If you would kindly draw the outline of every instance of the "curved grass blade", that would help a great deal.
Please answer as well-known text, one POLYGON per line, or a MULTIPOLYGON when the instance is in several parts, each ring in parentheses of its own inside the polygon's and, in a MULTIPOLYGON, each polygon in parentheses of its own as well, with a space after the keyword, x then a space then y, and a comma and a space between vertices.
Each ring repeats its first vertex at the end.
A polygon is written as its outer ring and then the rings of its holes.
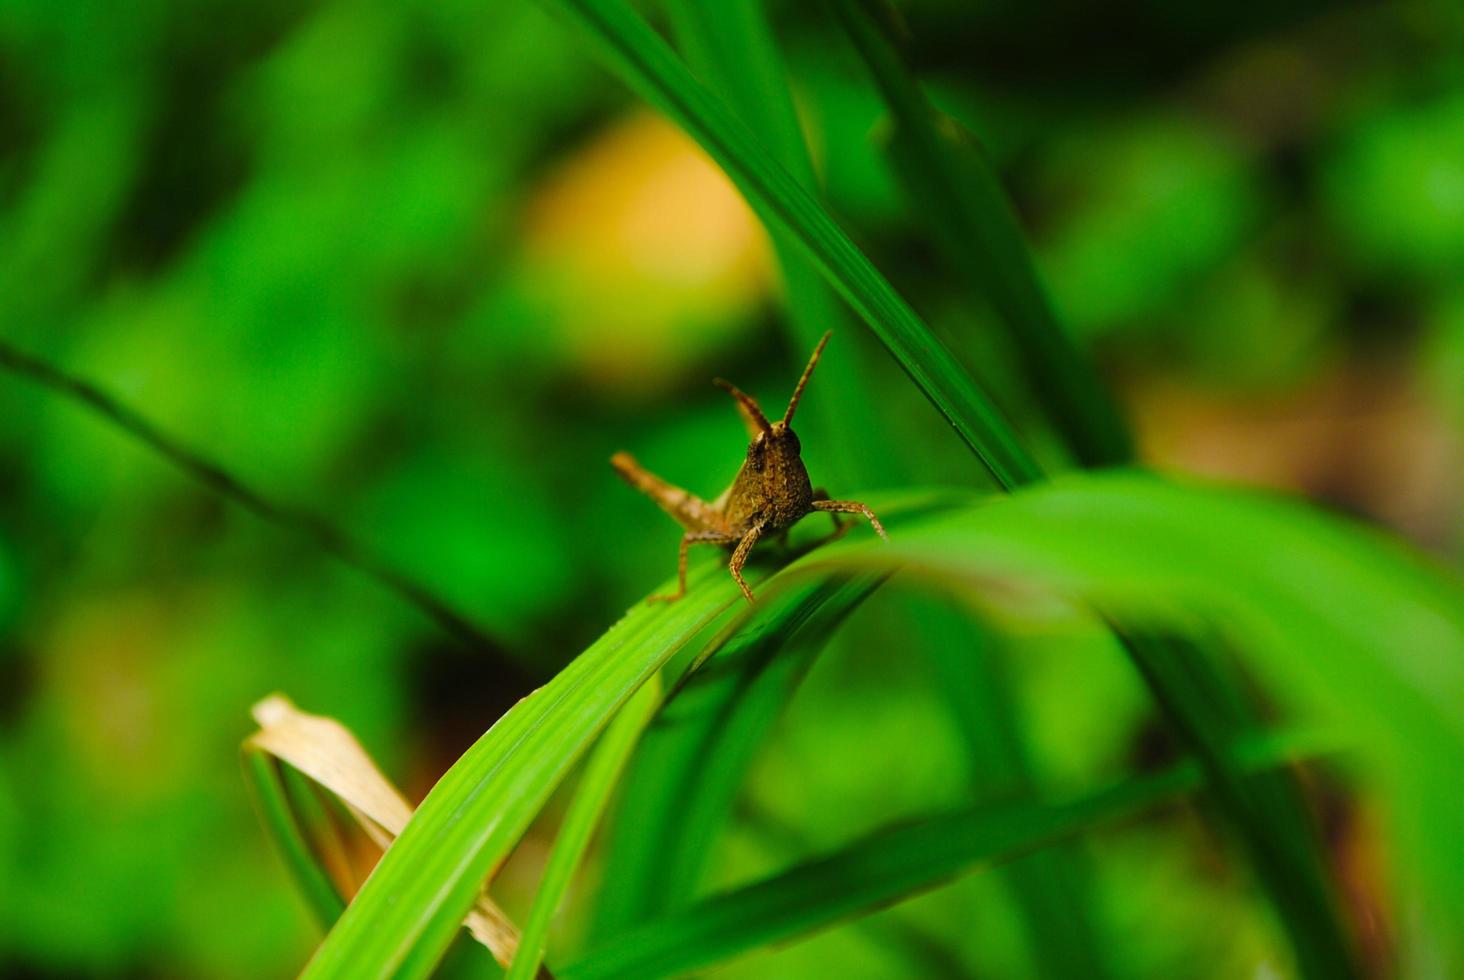
MULTIPOLYGON (((696 633, 733 607, 744 608, 740 593, 720 563, 701 564, 688 577, 689 593, 675 604, 640 604, 554 678, 504 715, 436 784, 307 966, 303 977, 423 977, 431 972, 481 885, 502 862, 567 771, 614 714, 696 633)), ((920 507, 938 506, 938 497, 911 497, 905 507, 884 505, 893 520, 920 507)), ((793 568, 813 561, 817 552, 794 561, 793 568)), ((760 592, 771 587, 765 582, 756 586, 760 592)))
POLYGON ((547 862, 529 914, 525 921, 517 952, 506 974, 505 980, 527 980, 539 975, 551 921, 599 823, 609 799, 644 728, 660 703, 660 682, 653 677, 614 718, 592 753, 547 862))
POLYGON ((891 352, 899 364, 981 460, 1001 487, 1011 488, 1037 480, 1042 471, 1022 447, 996 407, 903 298, 798 182, 757 142, 723 102, 705 88, 653 30, 622 0, 543 0, 572 19, 608 54, 625 80, 690 134, 720 165, 769 227, 785 228, 811 260, 891 352))
POLYGON ((321 928, 329 929, 346 907, 330 877, 315 857, 288 799, 277 761, 268 753, 246 746, 241 757, 247 784, 258 809, 262 824, 283 859, 297 889, 304 898, 321 928))
MULTIPOLYGON (((726 102, 796 181, 813 194, 819 185, 791 94, 791 88, 761 0, 735 3, 707 3, 696 0, 671 0, 666 6, 677 42, 690 68, 726 102)), ((800 428, 805 446, 820 446, 819 470, 832 485, 880 485, 888 482, 889 441, 868 399, 859 395, 864 389, 852 351, 821 363, 822 395, 812 400, 800 428)), ((848 318, 835 293, 786 229, 774 226, 768 229, 784 282, 788 335, 798 358, 813 348, 828 329, 840 333, 848 318)))
MULTIPOLYGON (((1144 777, 1062 804, 1025 801, 969 807, 877 833, 840 850, 754 884, 719 895, 621 934, 558 972, 560 980, 600 980, 633 976, 640 980, 677 975, 722 963, 744 952, 816 931, 912 896, 980 866, 1007 861, 1058 840, 1193 791, 1203 785, 1198 766, 1188 762, 1155 776, 1144 777)), ((1252 766, 1282 765, 1293 759, 1294 741, 1279 737, 1250 749, 1252 766)))
MULTIPOLYGON (((757 587, 763 604, 783 590, 834 575, 902 568, 1008 598, 1028 593, 1093 605, 1120 622, 1172 628, 1219 617, 1273 693, 1292 704, 1344 720, 1360 737, 1381 787, 1394 790, 1397 819, 1444 857, 1426 868, 1442 886, 1440 914, 1464 910, 1459 839, 1443 829, 1464 823, 1464 803, 1431 790, 1448 782, 1464 762, 1464 721, 1455 708, 1464 698, 1464 603, 1459 586, 1401 549, 1293 504, 1123 474, 1063 479, 1061 483, 978 505, 900 517, 889 543, 872 547, 845 539, 805 556, 757 587), (1249 544, 1266 540, 1265 553, 1249 544)), ((508 713, 441 781, 350 906, 307 970, 308 976, 421 976, 428 972, 484 878, 501 861, 563 773, 614 711, 694 632, 738 600, 721 568, 703 566, 694 571, 692 592, 674 607, 635 610, 545 687, 508 713)))
POLYGON ((24 377, 82 406, 162 458, 198 484, 248 510, 263 521, 301 536, 324 553, 357 570, 415 607, 445 631, 481 655, 496 661, 507 676, 523 676, 524 666, 515 662, 500 642, 490 636, 433 591, 373 553, 341 529, 314 514, 276 500, 243 481, 219 463, 214 462, 94 384, 0 339, 0 369, 24 377))
MULTIPOLYGON (((950 706, 969 760, 972 798, 980 800, 1041 796, 1042 786, 1022 716, 1023 706, 1007 671, 1001 638, 947 598, 904 593, 896 607, 903 615, 910 647, 923 653, 933 667, 940 695, 950 706)), ((1099 927, 1092 864, 1081 841, 1067 841, 1000 868, 998 874, 1018 911, 1032 975, 1050 977, 1082 976, 1094 980, 1112 975, 1111 954, 1099 927)))
POLYGON ((886 578, 862 575, 848 581, 841 577, 806 585, 770 598, 756 630, 742 629, 743 622, 732 622, 703 652, 704 666, 687 676, 647 731, 626 782, 607 859, 595 934, 604 936, 686 903, 700 879, 719 831, 724 827, 747 768, 784 705, 834 631, 886 578))
MULTIPOLYGON (((1257 495, 1175 484, 1130 473, 1064 480, 905 530, 886 550, 865 552, 875 565, 897 559, 928 574, 982 588, 999 582, 1003 593, 1065 594, 1127 627, 1171 632, 1221 629, 1273 698, 1296 710, 1322 712, 1360 733, 1377 787, 1389 794, 1401 852, 1425 895, 1421 905, 1443 923, 1464 914, 1464 843, 1441 828, 1464 825, 1464 798, 1436 791, 1464 767, 1464 589, 1458 580, 1389 540, 1301 506, 1257 495)), ((1247 845, 1281 848, 1286 856, 1260 851, 1270 874, 1306 873, 1311 867, 1295 826, 1273 826, 1267 821, 1283 808, 1301 810, 1297 800, 1263 784, 1246 786, 1222 761, 1206 760, 1238 829, 1259 835, 1247 845)), ((1215 672, 1182 667, 1173 647, 1145 645, 1139 656, 1164 668, 1166 690, 1182 699, 1188 723, 1205 728, 1190 741, 1210 756, 1218 733, 1247 723, 1232 704, 1215 706, 1215 672)), ((1297 954, 1312 957, 1304 942, 1334 943, 1328 957, 1346 956, 1345 942, 1312 923, 1297 954)), ((1278 903, 1300 899, 1272 886, 1278 903)))
MULTIPOLYGON (((1457 578, 1393 540, 1282 498, 1129 472, 1063 477, 1043 487, 912 521, 886 547, 870 548, 860 541, 826 552, 826 561, 842 567, 877 567, 890 563, 958 582, 1074 597, 1130 628, 1137 623, 1163 632, 1192 631, 1201 612, 1240 647, 1247 663, 1286 697, 1314 707, 1345 707, 1351 720, 1369 719, 1385 745, 1410 740, 1425 750, 1439 737, 1450 750, 1464 746, 1464 654, 1464 589, 1457 578)), ((812 560, 799 571, 815 574, 825 562, 812 560)))
POLYGON ((1228 766, 1222 747, 1226 738, 1252 731, 1261 725, 1259 714, 1224 663, 1209 654, 1218 646, 1168 638, 1129 637, 1124 645, 1171 727, 1194 752, 1205 773, 1212 794, 1237 830, 1257 875, 1272 900, 1292 942, 1300 975, 1330 980, 1360 975, 1356 952, 1344 926, 1303 790, 1288 772, 1241 773, 1228 766))
POLYGON ((897 127, 892 147, 896 172, 917 212, 929 221, 938 242, 959 278, 984 290, 997 311, 1040 404, 1084 467, 1099 467, 1132 462, 1133 446, 1127 427, 1086 351, 1071 338, 1056 318, 1017 219, 989 162, 971 137, 959 142, 949 135, 955 123, 940 116, 914 78, 887 26, 893 16, 882 0, 833 0, 833 7, 879 88, 897 127))
MULTIPOLYGON (((1004 489, 1010 489, 1041 478, 1040 471, 1017 442, 992 405, 913 311, 788 174, 761 149, 716 98, 702 88, 653 31, 619 0, 556 0, 559 7, 574 16, 608 52, 629 82, 691 133, 730 175, 770 227, 785 226, 903 365, 914 381, 955 426, 1004 489)), ((1267 834, 1268 824, 1231 812, 1231 820, 1248 833, 1267 834)), ((1324 913, 1310 911, 1301 917, 1320 920, 1324 913)), ((1295 825, 1302 815, 1292 813, 1286 819, 1295 825)), ((1270 846, 1262 840, 1256 850, 1270 846)))

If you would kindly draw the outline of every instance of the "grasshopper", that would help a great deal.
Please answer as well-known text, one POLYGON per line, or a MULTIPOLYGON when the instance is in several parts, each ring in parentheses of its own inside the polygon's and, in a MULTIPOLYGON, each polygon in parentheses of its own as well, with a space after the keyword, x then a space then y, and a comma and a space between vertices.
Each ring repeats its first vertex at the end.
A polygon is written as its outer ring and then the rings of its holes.
POLYGON ((693 544, 713 544, 732 549, 728 568, 748 602, 754 599, 741 571, 754 544, 771 533, 785 536, 788 528, 813 511, 830 512, 838 535, 846 530, 838 516, 841 512, 862 514, 885 541, 889 537, 871 509, 861 502, 830 499, 822 490, 813 488, 801 455, 801 445, 790 425, 796 408, 832 331, 821 338, 798 382, 782 420, 770 423, 755 400, 732 384, 718 377, 714 383, 732 395, 751 438, 744 461, 730 486, 715 500, 707 502, 643 469, 627 452, 615 453, 610 464, 633 487, 649 496, 686 530, 680 541, 677 592, 669 595, 651 597, 648 601, 678 601, 686 592, 688 549, 693 544))

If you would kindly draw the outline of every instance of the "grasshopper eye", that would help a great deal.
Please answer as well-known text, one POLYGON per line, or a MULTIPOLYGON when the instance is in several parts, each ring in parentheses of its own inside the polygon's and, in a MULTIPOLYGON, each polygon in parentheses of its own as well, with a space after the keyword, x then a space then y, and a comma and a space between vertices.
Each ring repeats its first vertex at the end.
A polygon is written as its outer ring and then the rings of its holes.
POLYGON ((761 432, 749 445, 747 456, 747 462, 750 468, 758 472, 763 469, 766 453, 766 443, 761 432))

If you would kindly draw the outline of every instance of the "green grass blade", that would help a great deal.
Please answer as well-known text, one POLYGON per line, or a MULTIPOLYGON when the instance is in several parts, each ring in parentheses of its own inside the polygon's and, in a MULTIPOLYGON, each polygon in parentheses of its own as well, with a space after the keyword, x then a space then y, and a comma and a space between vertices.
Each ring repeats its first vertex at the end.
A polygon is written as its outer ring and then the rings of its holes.
POLYGON ((663 40, 622 0, 544 0, 584 28, 632 87, 676 121, 718 162, 769 227, 786 229, 808 257, 886 346, 906 372, 986 466, 998 484, 1009 489, 1039 479, 1041 472, 991 401, 909 305, 819 205, 747 130, 722 101, 701 85, 663 40))
POLYGON ((500 644, 430 589, 380 558, 340 528, 316 515, 277 500, 241 480, 229 469, 201 454, 139 412, 91 382, 16 347, 0 337, 0 371, 8 371, 40 385, 81 406, 160 457, 198 484, 246 509, 265 522, 299 535, 324 553, 352 567, 405 600, 480 655, 498 661, 511 676, 522 671, 500 644))
MULTIPOLYGON (((891 542, 869 544, 852 536, 805 555, 771 579, 754 582, 764 607, 782 591, 837 575, 901 567, 1001 598, 1051 594, 1094 606, 1123 624, 1170 628, 1200 621, 1221 622, 1273 694, 1289 706, 1345 722, 1364 742, 1359 756, 1391 791, 1397 820, 1446 858, 1464 858, 1458 837, 1443 830, 1464 823, 1464 803, 1431 790, 1452 778, 1464 763, 1464 594, 1458 583, 1387 542, 1302 507, 1256 496, 1177 485, 1129 473, 1075 478, 978 505, 943 506, 933 497, 901 507, 875 496, 871 503, 890 514, 891 542)), ((305 974, 314 977, 425 976, 485 878, 509 851, 553 787, 608 719, 690 636, 740 599, 720 565, 696 568, 689 596, 671 607, 637 608, 558 676, 499 721, 440 781, 325 941, 305 974)), ((1464 912, 1464 859, 1415 869, 1432 875, 1441 914, 1464 912)))
POLYGON ((1241 837, 1256 873, 1275 904, 1296 953, 1299 971, 1304 977, 1343 978, 1360 974, 1356 954, 1345 930, 1313 822, 1300 787, 1285 773, 1246 774, 1230 765, 1223 746, 1261 726, 1259 714, 1221 663, 1211 662, 1204 647, 1180 641, 1133 637, 1125 645, 1168 721, 1200 762, 1212 793, 1241 837))
MULTIPOLYGON (((950 706, 968 756, 973 798, 980 800, 1041 795, 1041 786, 1026 735, 1019 699, 1005 668, 1000 639, 946 599, 906 594, 899 604, 910 645, 931 661, 940 695, 950 706)), ((1021 924, 1033 976, 1084 976, 1095 980, 1112 974, 1094 915, 1095 894, 1091 864, 1081 842, 1065 842, 999 869, 999 877, 1021 915, 1021 924)))
POLYGON ((901 560, 923 572, 975 585, 994 583, 1075 597, 1131 628, 1137 624, 1167 632, 1194 625, 1198 612, 1222 627, 1253 669, 1274 683, 1275 693, 1317 707, 1343 707, 1354 723, 1369 718, 1383 745, 1413 739, 1417 748, 1454 749, 1464 744, 1464 656, 1464 590, 1456 578, 1389 539, 1283 498, 1118 472, 1063 478, 1039 488, 910 522, 882 549, 851 542, 829 558, 856 556, 872 566, 901 560))
MULTIPOLYGON (((692 70, 724 100, 797 182, 816 195, 817 179, 791 94, 791 87, 761 1, 710 4, 695 0, 671 0, 666 4, 677 43, 692 70)), ((844 355, 827 359, 820 367, 823 395, 810 401, 799 428, 805 445, 820 446, 820 471, 831 486, 878 485, 888 479, 888 440, 871 407, 851 346, 844 355)), ((770 227, 770 234, 784 283, 788 333, 794 345, 793 359, 802 359, 828 329, 839 333, 848 320, 837 296, 786 229, 770 227)))
POLYGON ((602 890, 595 935, 606 935, 685 903, 698 883, 718 834, 725 825, 748 767, 788 699, 836 628, 883 580, 883 576, 860 576, 852 580, 836 579, 805 585, 768 599, 768 612, 758 617, 756 629, 742 629, 734 622, 702 652, 707 662, 683 683, 654 722, 640 748, 618 812, 602 890))
POLYGON ((690 594, 677 604, 637 607, 552 680, 506 713, 438 782, 314 956, 302 976, 309 977, 426 977, 452 938, 483 881, 502 862, 559 781, 613 714, 688 638, 740 599, 724 571, 703 566, 689 577, 690 594))
POLYGON ((527 980, 539 975, 552 919, 601 819, 609 799, 645 726, 660 703, 660 683, 654 678, 641 688, 610 724, 591 755, 546 865, 532 906, 524 925, 517 953, 506 974, 506 980, 527 980))
MULTIPOLYGON (((742 608, 743 599, 720 562, 702 564, 688 576, 689 594, 674 604, 640 604, 553 679, 510 710, 439 780, 316 953, 302 976, 314 978, 422 977, 428 974, 451 940, 483 881, 500 865, 563 776, 615 713, 690 638, 730 608, 742 608)), ((898 527, 901 512, 940 504, 927 494, 885 508, 898 527)), ((759 591, 772 588, 749 566, 749 578, 759 591)), ((794 568, 813 561, 820 551, 795 561, 794 568)))
MULTIPOLYGON (((1464 912, 1464 845, 1444 828, 1464 824, 1464 801, 1430 787, 1451 783, 1464 761, 1464 588, 1458 580, 1388 540, 1305 507, 1260 495, 1178 484, 1136 474, 1114 473, 1062 481, 904 528, 889 548, 864 551, 875 567, 901 560, 906 568, 997 595, 1060 595, 1098 610, 1131 630, 1222 630, 1274 699, 1293 711, 1317 712, 1359 733, 1376 787, 1389 794, 1402 859, 1422 891, 1420 906, 1443 922, 1464 912)), ((1309 827, 1294 785, 1283 790, 1246 780, 1221 763, 1206 762, 1226 811, 1269 876, 1314 875, 1309 827)), ((1202 757, 1227 730, 1244 731, 1249 723, 1233 704, 1212 706, 1185 687, 1223 692, 1213 667, 1164 645, 1139 644, 1135 657, 1172 668, 1155 672, 1161 697, 1179 705, 1202 757)), ((1330 925, 1324 886, 1309 880, 1267 884, 1291 927, 1301 965, 1316 972, 1346 962, 1347 944, 1330 925)))
MULTIPOLYGON (((623 977, 650 978, 672 976, 721 963, 744 952, 819 930, 919 893, 981 865, 1009 860, 1062 838, 1196 789, 1202 782, 1198 767, 1188 763, 1155 776, 1140 778, 1062 805, 1026 801, 970 807, 881 832, 836 852, 754 884, 715 897, 622 934, 557 973, 561 980, 597 980, 623 977)), ((1292 744, 1284 738, 1261 751, 1258 765, 1282 764, 1292 758, 1292 744)))
MULTIPOLYGON (((1095 607, 1130 629, 1220 628, 1273 699, 1296 711, 1320 712, 1358 732, 1378 787, 1389 794, 1402 856, 1433 854, 1410 869, 1427 894, 1423 906, 1441 917, 1464 913, 1464 843, 1441 828, 1464 824, 1464 799, 1429 788, 1450 783, 1464 765, 1464 590, 1459 580, 1390 541, 1299 505, 1265 497, 1118 473, 1065 480, 906 529, 886 550, 865 552, 877 562, 900 559, 928 573, 979 587, 999 582, 1007 592, 1063 595, 1095 607)), ((1288 800, 1262 788, 1266 808, 1245 816, 1252 825, 1266 822, 1264 814, 1288 800)), ((1214 731, 1224 730, 1193 697, 1182 709, 1214 731)), ((1296 849, 1294 827, 1267 827, 1277 848, 1296 849)), ((1209 670, 1189 683, 1217 690, 1209 670)))
MULTIPOLYGON (((945 250, 966 280, 983 285, 1007 325, 1026 372, 1045 407, 1082 463, 1092 466, 1126 461, 1133 452, 1128 433, 1089 361, 1056 322, 1015 219, 996 178, 976 145, 958 145, 940 130, 937 113, 912 77, 897 46, 890 41, 882 0, 835 0, 834 6, 883 95, 898 126, 894 147, 898 170, 921 214, 929 215, 945 250)), ((1305 975, 1333 977, 1355 972, 1349 943, 1341 927, 1304 800, 1286 773, 1245 780, 1225 771, 1210 747, 1244 731, 1248 720, 1240 704, 1232 702, 1230 713, 1215 713, 1205 698, 1224 681, 1204 659, 1169 650, 1156 653, 1141 642, 1125 644, 1172 725, 1207 764, 1225 815, 1243 836, 1292 936, 1305 975), (1183 656, 1186 665, 1169 666, 1183 656)), ((1050 953, 1061 945, 1048 942, 1041 947, 1050 953)))
POLYGON ((319 863, 298 822, 286 792, 277 761, 268 753, 246 746, 241 753, 246 783, 256 804, 262 824, 281 856, 296 886, 322 928, 327 929, 336 921, 346 906, 330 877, 319 863))
POLYGON ((1039 402, 1085 468, 1131 462, 1133 447, 1127 427, 1088 355, 1060 325, 1046 294, 1019 224, 996 174, 974 141, 958 143, 948 135, 953 121, 941 117, 918 85, 886 26, 891 18, 883 0, 834 0, 833 6, 881 92, 896 125, 894 152, 897 172, 916 211, 930 222, 937 240, 959 278, 983 290, 1001 318, 1039 402))

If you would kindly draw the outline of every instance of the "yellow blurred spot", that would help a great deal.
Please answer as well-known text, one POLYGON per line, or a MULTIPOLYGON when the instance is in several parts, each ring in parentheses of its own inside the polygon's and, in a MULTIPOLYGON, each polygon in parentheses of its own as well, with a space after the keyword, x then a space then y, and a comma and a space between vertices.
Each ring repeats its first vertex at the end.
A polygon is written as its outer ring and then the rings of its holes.
POLYGON ((160 689, 159 665, 166 646, 169 619, 155 603, 143 596, 111 596, 78 603, 48 639, 45 659, 49 689, 57 700, 72 756, 88 774, 94 787, 114 796, 134 798, 160 791, 177 772, 176 755, 170 742, 176 737, 160 689))
POLYGON ((742 325, 764 295, 770 282, 770 256, 760 224, 727 178, 688 138, 657 115, 641 112, 615 123, 548 176, 526 210, 525 242, 532 275, 552 308, 567 354, 592 380, 610 387, 653 387, 678 374, 688 361, 719 347, 742 325))

